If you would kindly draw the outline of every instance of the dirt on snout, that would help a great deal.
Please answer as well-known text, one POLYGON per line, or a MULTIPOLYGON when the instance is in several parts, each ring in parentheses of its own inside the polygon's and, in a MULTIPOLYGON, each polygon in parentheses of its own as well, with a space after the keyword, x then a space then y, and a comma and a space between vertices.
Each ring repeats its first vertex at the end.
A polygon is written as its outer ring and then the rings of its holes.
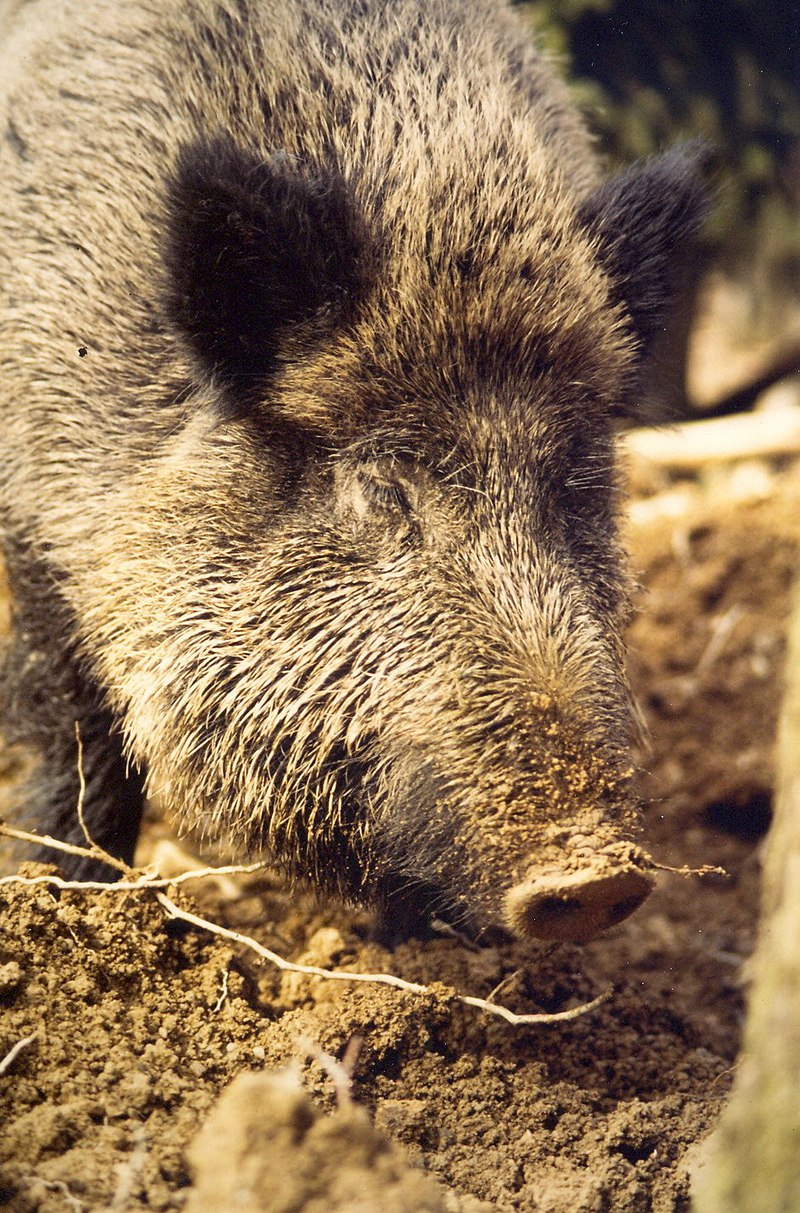
MULTIPOLYGON (((649 750, 642 753, 649 851, 672 868, 721 865, 728 876, 659 873, 657 890, 634 916, 586 947, 502 943, 477 949, 454 937, 406 943, 390 953, 370 941, 366 916, 288 896, 278 879, 263 874, 200 880, 170 895, 289 958, 318 966, 391 973, 431 988, 422 994, 282 972, 236 945, 169 919, 151 891, 77 891, 4 883, 0 889, 0 1206, 23 1213, 188 1209, 188 1213, 457 1210, 533 1213, 667 1213, 688 1209, 690 1182, 733 1079, 757 909, 760 841, 770 818, 774 739, 790 581, 800 545, 800 468, 766 465, 675 483, 654 482, 639 468, 628 541, 642 588, 631 634, 631 671, 649 732, 649 750), (611 988, 614 995, 594 1012, 567 1023, 516 1027, 453 999, 452 990, 497 1000, 517 1012, 565 1010, 611 988)), ((184 867, 163 823, 153 818, 141 847, 141 861, 184 867)))

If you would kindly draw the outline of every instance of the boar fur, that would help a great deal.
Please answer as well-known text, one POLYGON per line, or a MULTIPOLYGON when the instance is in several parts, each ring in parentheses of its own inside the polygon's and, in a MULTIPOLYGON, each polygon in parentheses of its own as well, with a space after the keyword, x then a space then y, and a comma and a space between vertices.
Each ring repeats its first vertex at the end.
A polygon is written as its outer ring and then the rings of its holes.
MULTIPOLYGON (((633 842, 639 822, 630 758, 633 720, 622 645, 630 585, 618 539, 619 492, 613 441, 618 418, 634 416, 675 288, 673 268, 690 243, 705 206, 695 151, 680 148, 607 179, 583 122, 520 17, 491 0, 46 0, 0 3, 0 284, 1 520, 13 615, 1 690, 5 734, 37 759, 12 808, 15 821, 79 843, 76 721, 82 738, 86 826, 103 848, 131 860, 145 791, 158 796, 179 824, 274 861, 294 879, 379 908, 396 924, 435 912, 480 928, 495 921, 543 935, 525 909, 540 874, 552 880, 547 912, 577 922, 563 934, 580 938, 630 912, 650 888, 645 875, 613 885, 604 913, 589 920, 567 890, 600 864, 617 873, 644 866, 633 842)), ((74 875, 96 874, 97 863, 60 857, 74 875)))

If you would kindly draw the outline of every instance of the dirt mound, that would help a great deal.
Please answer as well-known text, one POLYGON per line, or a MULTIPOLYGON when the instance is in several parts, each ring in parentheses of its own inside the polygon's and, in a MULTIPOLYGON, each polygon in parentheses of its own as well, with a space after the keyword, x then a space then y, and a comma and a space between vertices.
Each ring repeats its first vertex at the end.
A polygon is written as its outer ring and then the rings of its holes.
MULTIPOLYGON (((724 865, 728 878, 661 874, 656 892, 633 917, 587 947, 499 943, 475 950, 453 937, 410 942, 389 953, 371 942, 365 916, 290 896, 264 875, 193 882, 190 895, 201 912, 297 961, 362 971, 389 971, 432 988, 424 995, 282 973, 207 934, 169 920, 151 892, 84 892, 0 883, 0 1116, 0 1205, 20 1213, 138 1209, 439 1209, 475 1213, 483 1207, 541 1213, 687 1209, 691 1167, 729 1089, 743 1013, 743 988, 757 905, 759 840, 769 820, 773 749, 790 578, 800 544, 800 472, 770 472, 764 491, 743 490, 740 481, 690 483, 642 498, 633 513, 629 545, 645 589, 631 634, 631 669, 649 729, 650 751, 642 754, 650 849, 665 865, 724 865), (452 1000, 451 990, 497 999, 518 1012, 561 1010, 590 999, 612 984, 615 994, 603 1007, 570 1023, 518 1028, 452 1000), (337 1096, 326 1057, 355 1059, 351 1105, 337 1096), (304 1097, 294 1078, 237 1078, 249 1071, 277 1071, 301 1063, 304 1097), (369 1188, 363 1168, 383 1176, 383 1186, 369 1188), (209 1120, 212 1104, 237 1079, 209 1120)), ((155 820, 142 847, 147 861, 166 828, 155 820)))

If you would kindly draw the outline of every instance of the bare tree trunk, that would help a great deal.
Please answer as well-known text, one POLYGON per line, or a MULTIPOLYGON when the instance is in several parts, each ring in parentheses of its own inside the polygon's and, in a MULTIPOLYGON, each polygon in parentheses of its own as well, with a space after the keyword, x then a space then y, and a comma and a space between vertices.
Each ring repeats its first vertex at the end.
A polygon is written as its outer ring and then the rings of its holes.
POLYGON ((693 1213, 798 1213, 800 1209, 800 580, 795 588, 786 667, 786 689, 779 731, 777 788, 774 820, 767 841, 763 876, 762 913, 742 1056, 730 1101, 716 1135, 716 1148, 704 1174, 698 1177, 693 1213))

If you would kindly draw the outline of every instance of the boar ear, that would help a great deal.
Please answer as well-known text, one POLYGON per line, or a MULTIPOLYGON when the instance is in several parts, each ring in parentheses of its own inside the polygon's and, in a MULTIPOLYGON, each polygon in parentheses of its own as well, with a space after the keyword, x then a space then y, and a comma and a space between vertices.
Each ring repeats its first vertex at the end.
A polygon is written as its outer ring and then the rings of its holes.
POLYGON ((166 254, 169 277, 168 313, 185 336, 204 373, 213 375, 222 393, 225 416, 241 415, 263 394, 265 382, 282 358, 304 351, 335 325, 352 305, 362 286, 366 236, 343 180, 329 171, 314 172, 282 152, 265 159, 239 147, 228 135, 189 144, 180 153, 168 194, 169 224, 166 254))
POLYGON ((696 237, 708 210, 707 175, 711 151, 705 145, 694 142, 676 148, 663 155, 632 165, 628 170, 600 185, 581 205, 578 216, 582 224, 598 241, 598 255, 612 282, 612 299, 625 307, 638 344, 640 368, 657 353, 663 344, 673 309, 686 292, 697 253, 696 237))

